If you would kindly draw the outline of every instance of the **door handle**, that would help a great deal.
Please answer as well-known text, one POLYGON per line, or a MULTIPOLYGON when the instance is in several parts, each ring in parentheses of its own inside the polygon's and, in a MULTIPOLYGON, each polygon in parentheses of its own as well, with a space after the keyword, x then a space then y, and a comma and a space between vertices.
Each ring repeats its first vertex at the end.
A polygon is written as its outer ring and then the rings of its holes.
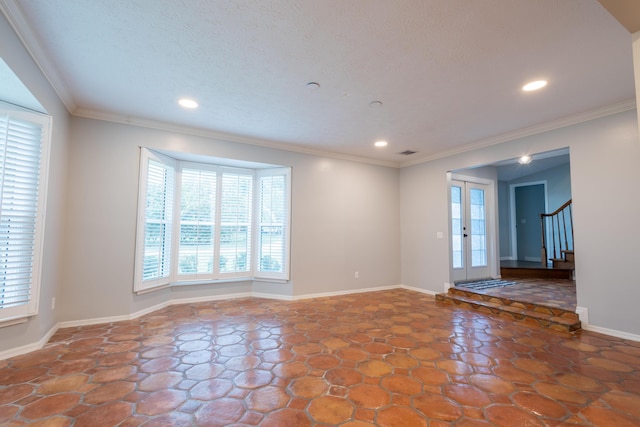
POLYGON ((463 234, 463 237, 467 237, 468 235, 467 234, 463 234))

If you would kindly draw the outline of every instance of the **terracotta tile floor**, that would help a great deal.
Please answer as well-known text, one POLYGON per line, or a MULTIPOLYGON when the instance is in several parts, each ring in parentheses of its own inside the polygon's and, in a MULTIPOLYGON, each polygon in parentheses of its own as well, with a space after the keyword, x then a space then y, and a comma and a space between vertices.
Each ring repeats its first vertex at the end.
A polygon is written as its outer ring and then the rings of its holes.
POLYGON ((584 332, 574 335, 533 328, 468 310, 436 305, 432 297, 405 290, 394 290, 293 302, 246 299, 172 306, 132 321, 59 330, 45 349, 0 362, 0 425, 73 426, 258 426, 262 427, 333 426, 355 427, 374 426, 422 427, 465 426, 640 426, 640 343, 584 332))
POLYGON ((504 279, 504 280, 517 283, 515 285, 472 291, 475 293, 483 294, 515 300, 575 311, 577 303, 576 294, 576 282, 572 280, 527 278, 526 279, 512 278, 504 279))

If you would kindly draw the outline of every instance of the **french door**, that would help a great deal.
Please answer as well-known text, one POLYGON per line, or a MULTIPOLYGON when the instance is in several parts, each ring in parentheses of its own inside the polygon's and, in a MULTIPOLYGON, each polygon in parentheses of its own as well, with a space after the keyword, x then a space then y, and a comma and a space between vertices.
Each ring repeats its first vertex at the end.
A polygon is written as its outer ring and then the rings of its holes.
POLYGON ((458 281, 471 280, 490 277, 490 252, 488 248, 488 228, 487 207, 488 185, 477 183, 452 180, 450 185, 451 197, 451 245, 452 251, 451 256, 454 282, 458 281))

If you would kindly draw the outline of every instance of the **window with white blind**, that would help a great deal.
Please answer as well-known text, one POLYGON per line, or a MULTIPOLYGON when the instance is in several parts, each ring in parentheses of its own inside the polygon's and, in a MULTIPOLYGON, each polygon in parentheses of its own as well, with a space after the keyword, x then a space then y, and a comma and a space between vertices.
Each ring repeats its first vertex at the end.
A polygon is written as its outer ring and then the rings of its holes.
POLYGON ((175 168, 176 162, 171 158, 147 150, 143 152, 141 159, 141 166, 145 171, 145 178, 140 183, 140 197, 138 215, 138 245, 136 249, 136 259, 141 261, 136 263, 136 274, 144 285, 141 289, 149 288, 165 284, 171 277, 172 228, 175 185, 175 168))
POLYGON ((289 252, 290 168, 261 166, 255 169, 230 167, 227 160, 224 166, 207 163, 178 160, 143 148, 141 158, 140 194, 137 238, 135 291, 139 293, 173 284, 206 283, 238 278, 284 280, 289 278, 289 252))
POLYGON ((50 117, 0 104, 0 321, 4 324, 37 314, 41 272, 42 243, 49 144, 50 117))
POLYGON ((257 171, 258 209, 257 221, 258 235, 258 254, 257 268, 261 277, 278 277, 284 273, 288 255, 289 227, 289 188, 288 169, 274 169, 257 171))
POLYGON ((220 230, 220 249, 219 266, 221 274, 230 274, 240 276, 244 276, 251 271, 251 264, 252 258, 251 254, 252 226, 253 174, 234 172, 226 170, 221 173, 221 207, 220 230))
POLYGON ((178 276, 196 278, 200 275, 211 275, 214 271, 216 220, 217 180, 217 170, 195 165, 192 167, 186 166, 181 169, 181 185, 180 220, 178 256, 178 276))

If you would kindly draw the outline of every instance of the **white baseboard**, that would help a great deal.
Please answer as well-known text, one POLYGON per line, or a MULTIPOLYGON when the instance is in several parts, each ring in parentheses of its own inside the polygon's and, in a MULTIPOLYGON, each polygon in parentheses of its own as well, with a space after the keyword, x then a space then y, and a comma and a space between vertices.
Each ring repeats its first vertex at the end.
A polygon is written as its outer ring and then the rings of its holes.
POLYGON ((583 329, 585 329, 585 325, 589 325, 589 319, 588 308, 584 307, 577 306, 576 309, 576 315, 577 313, 582 324, 583 329))
POLYGON ((2 360, 17 356, 41 349, 46 345, 51 338, 57 331, 60 327, 56 323, 39 341, 22 346, 14 348, 0 352, 0 360, 2 360))
POLYGON ((116 322, 136 319, 150 313, 154 312, 172 305, 205 302, 219 300, 226 300, 250 297, 254 297, 257 296, 250 292, 243 293, 238 293, 222 295, 197 297, 190 298, 172 299, 156 305, 134 312, 129 315, 125 315, 87 319, 76 321, 61 322, 58 324, 59 328, 73 327, 116 322))
MULTIPOLYGON (((427 290, 420 288, 410 286, 401 284, 401 285, 396 286, 399 288, 413 291, 425 294, 430 296, 434 296, 438 294, 438 292, 430 291, 432 290, 427 290)), ((450 288, 452 284, 446 283, 445 283, 445 288, 446 288, 445 293, 447 289, 446 286, 449 285, 450 288)))
POLYGON ((582 326, 584 330, 599 333, 606 335, 628 340, 633 341, 640 342, 640 335, 633 334, 621 331, 591 325, 587 324, 582 326))
POLYGON ((362 288, 349 290, 328 292, 321 293, 307 294, 295 296, 293 298, 294 301, 317 298, 336 296, 341 296, 345 295, 362 293, 389 290, 396 289, 400 287, 400 285, 394 285, 390 286, 384 286, 368 288, 362 288))
POLYGON ((269 299, 284 301, 294 301, 294 297, 288 295, 272 294, 256 292, 252 292, 252 297, 256 298, 269 299))

